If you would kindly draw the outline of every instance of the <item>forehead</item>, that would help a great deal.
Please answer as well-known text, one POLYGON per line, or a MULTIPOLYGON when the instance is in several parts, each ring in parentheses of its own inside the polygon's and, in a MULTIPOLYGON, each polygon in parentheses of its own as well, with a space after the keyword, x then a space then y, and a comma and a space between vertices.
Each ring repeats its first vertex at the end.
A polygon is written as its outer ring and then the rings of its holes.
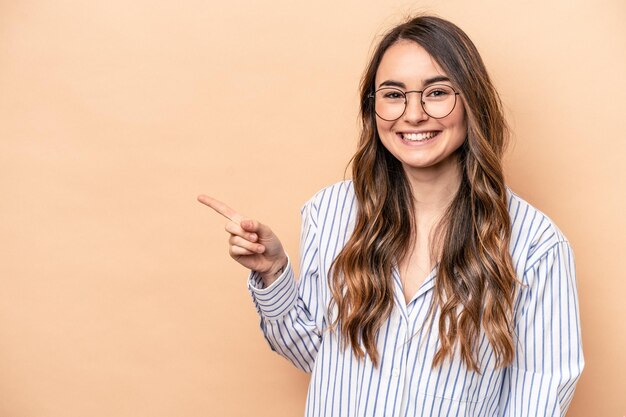
POLYGON ((433 58, 422 46, 415 42, 407 40, 400 40, 388 48, 384 54, 377 70, 375 81, 377 87, 382 82, 388 80, 400 81, 406 84, 408 88, 416 88, 420 87, 424 80, 438 76, 445 76, 447 75, 433 58))

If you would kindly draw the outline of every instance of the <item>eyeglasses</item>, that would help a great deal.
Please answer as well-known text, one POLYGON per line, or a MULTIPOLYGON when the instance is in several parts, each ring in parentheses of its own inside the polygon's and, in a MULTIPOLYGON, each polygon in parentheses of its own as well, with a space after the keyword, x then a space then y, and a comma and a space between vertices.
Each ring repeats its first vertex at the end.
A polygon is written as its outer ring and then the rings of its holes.
POLYGON ((423 110, 427 115, 433 118, 438 119, 446 117, 453 111, 456 104, 458 94, 451 86, 444 84, 434 84, 421 91, 415 90, 406 92, 394 87, 383 87, 370 94, 369 97, 374 99, 374 109, 376 114, 382 119, 386 121, 394 121, 400 118, 405 113, 407 104, 407 94, 412 93, 419 93, 421 96, 420 103, 423 110))

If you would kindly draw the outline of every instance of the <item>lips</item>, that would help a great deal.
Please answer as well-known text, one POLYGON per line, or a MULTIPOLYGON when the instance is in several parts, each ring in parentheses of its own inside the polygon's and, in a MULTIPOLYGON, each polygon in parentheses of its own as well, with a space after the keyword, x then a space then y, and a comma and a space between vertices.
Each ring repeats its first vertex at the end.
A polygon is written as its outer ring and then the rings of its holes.
POLYGON ((397 133, 403 140, 411 142, 424 142, 436 136, 441 131, 426 131, 422 132, 399 132, 397 133))

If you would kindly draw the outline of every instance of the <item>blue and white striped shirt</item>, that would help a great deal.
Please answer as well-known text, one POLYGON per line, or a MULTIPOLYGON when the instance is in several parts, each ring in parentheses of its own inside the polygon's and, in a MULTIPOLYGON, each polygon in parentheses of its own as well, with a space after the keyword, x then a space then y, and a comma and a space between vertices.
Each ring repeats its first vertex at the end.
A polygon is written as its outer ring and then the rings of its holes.
POLYGON ((395 303, 392 313, 379 330, 376 344, 381 358, 377 369, 368 358, 358 361, 350 349, 339 349, 339 333, 328 331, 328 306, 331 295, 327 282, 330 265, 345 244, 353 229, 357 207, 352 182, 345 181, 323 189, 302 208, 303 221, 301 243, 300 279, 296 282, 291 264, 271 286, 265 289, 257 273, 251 273, 249 287, 261 319, 261 328, 272 349, 306 372, 312 372, 306 404, 305 417, 397 417, 420 416, 524 417, 563 416, 573 396, 575 386, 584 366, 573 255, 568 241, 550 219, 512 192, 508 192, 508 204, 512 227, 510 251, 517 274, 524 284, 517 292, 514 309, 516 348, 514 363, 505 368, 496 368, 494 354, 485 334, 481 332, 479 345, 480 373, 467 371, 458 355, 437 368, 431 365, 438 346, 438 312, 432 325, 427 318, 428 307, 433 300, 436 267, 429 275, 410 302, 406 304, 397 270, 393 274, 395 303))

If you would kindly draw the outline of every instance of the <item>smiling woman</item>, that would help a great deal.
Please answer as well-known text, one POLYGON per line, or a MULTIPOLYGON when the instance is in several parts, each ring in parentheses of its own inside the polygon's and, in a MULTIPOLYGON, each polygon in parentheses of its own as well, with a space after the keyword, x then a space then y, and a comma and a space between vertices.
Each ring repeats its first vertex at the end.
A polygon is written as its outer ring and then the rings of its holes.
POLYGON ((306 416, 562 416, 567 411, 584 364, 580 339, 578 304, 572 252, 568 241, 552 221, 506 187, 501 163, 508 133, 500 102, 476 47, 459 27, 441 18, 422 15, 397 26, 383 37, 371 59, 361 83, 361 138, 352 163, 353 179, 324 188, 304 206, 299 282, 295 278, 291 263, 278 238, 267 225, 245 218, 221 202, 202 195, 199 200, 229 218, 230 255, 251 270, 249 288, 261 318, 261 327, 272 349, 312 374, 306 407, 306 416))

